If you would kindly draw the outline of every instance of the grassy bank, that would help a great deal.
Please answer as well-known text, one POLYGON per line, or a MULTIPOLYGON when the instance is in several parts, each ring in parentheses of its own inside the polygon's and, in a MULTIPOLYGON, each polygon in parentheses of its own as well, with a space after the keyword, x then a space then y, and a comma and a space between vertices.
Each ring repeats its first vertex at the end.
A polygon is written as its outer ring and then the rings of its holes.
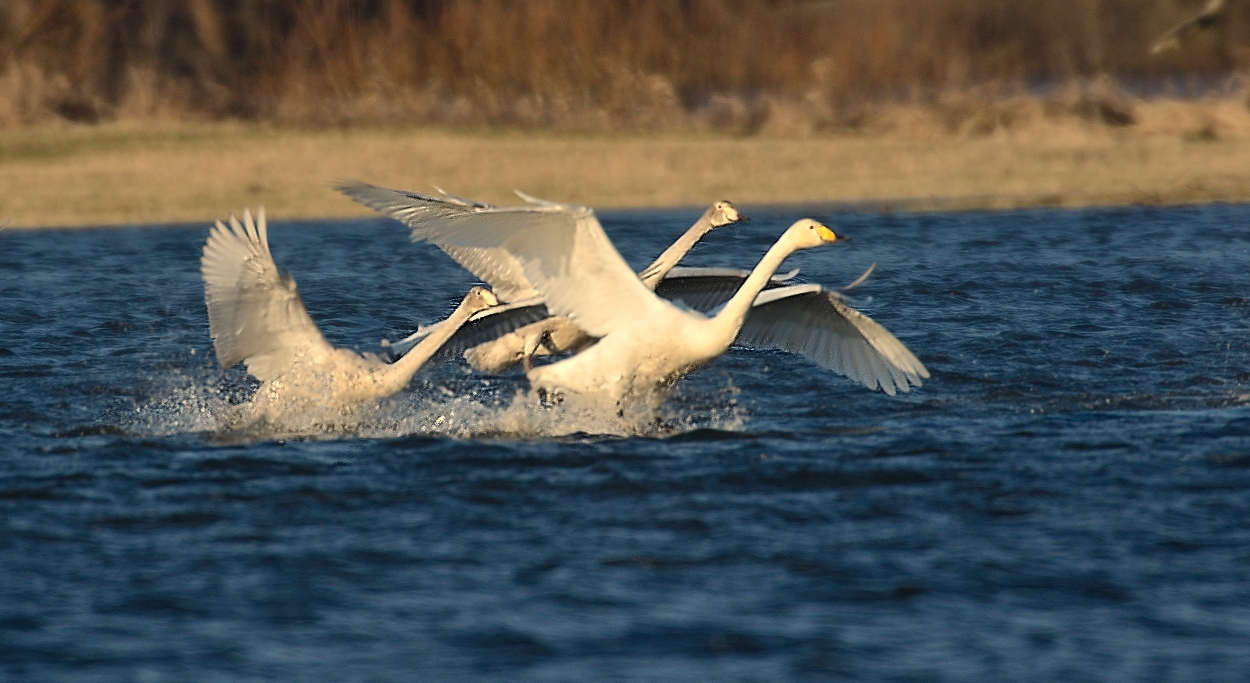
POLYGON ((68 125, 0 131, 0 220, 10 216, 14 227, 65 226, 208 221, 247 206, 265 205, 274 219, 370 214, 328 188, 334 179, 347 177, 420 191, 435 183, 453 193, 497 203, 512 203, 514 186, 542 197, 603 207, 700 206, 722 197, 744 205, 813 202, 913 202, 908 206, 941 208, 1250 201, 1250 113, 1237 102, 1146 102, 1135 107, 1136 125, 1125 129, 1067 119, 997 129, 985 134, 952 132, 915 110, 894 111, 892 125, 858 135, 815 136, 767 132, 748 137, 693 133, 590 134, 425 128, 284 128, 258 124, 68 125))

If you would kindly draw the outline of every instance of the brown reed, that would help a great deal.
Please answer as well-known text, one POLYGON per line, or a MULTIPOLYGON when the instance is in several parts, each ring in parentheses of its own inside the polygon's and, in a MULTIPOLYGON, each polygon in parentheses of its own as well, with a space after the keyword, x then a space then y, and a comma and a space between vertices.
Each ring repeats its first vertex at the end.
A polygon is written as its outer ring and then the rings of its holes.
POLYGON ((927 104, 949 113, 951 131, 973 131, 1008 125, 1019 97, 1042 98, 1047 108, 1116 126, 1134 123, 1119 87, 1168 84, 1167 93, 1185 95, 1220 86, 1228 75, 1250 65, 1250 2, 1235 6, 1221 25, 1182 51, 1156 58, 1146 52, 1152 40, 1178 19, 1198 9, 1203 0, 736 0, 260 0, 7 0, 0 4, 0 127, 56 121, 254 119, 298 124, 411 123, 492 124, 590 130, 662 130, 708 128, 750 133, 784 124, 786 111, 807 130, 861 130, 892 104, 927 104))

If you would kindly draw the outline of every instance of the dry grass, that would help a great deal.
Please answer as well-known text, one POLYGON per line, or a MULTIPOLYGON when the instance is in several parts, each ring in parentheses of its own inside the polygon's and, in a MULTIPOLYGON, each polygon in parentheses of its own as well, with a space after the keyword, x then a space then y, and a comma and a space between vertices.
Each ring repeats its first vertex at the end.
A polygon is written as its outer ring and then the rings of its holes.
POLYGON ((205 221, 246 204, 265 203, 276 217, 331 216, 363 211, 326 189, 331 180, 345 175, 410 188, 436 182, 460 193, 501 203, 511 187, 600 207, 701 205, 721 196, 745 203, 925 200, 945 206, 1199 201, 1250 198, 1250 113, 1243 73, 1250 72, 1250 2, 1233 3, 1221 24, 1160 59, 1147 56, 1150 41, 1206 0, 632 0, 623 3, 594 0, 3 0, 0 4, 0 216, 23 226, 205 221), (1161 88, 1159 99, 1143 101, 1121 89, 1128 82, 1136 94, 1161 88))
POLYGON ((510 190, 516 186, 536 195, 600 207, 697 206, 725 197, 741 204, 858 201, 937 208, 1239 201, 1250 200, 1250 112, 1237 100, 1128 102, 1133 126, 1111 125, 1086 93, 1050 101, 993 98, 951 101, 928 107, 895 106, 876 111, 853 132, 823 133, 776 123, 749 137, 704 133, 572 133, 396 127, 304 129, 245 123, 64 125, 0 132, 0 217, 12 217, 15 227, 207 221, 248 205, 264 204, 275 219, 370 214, 328 188, 334 178, 349 177, 416 190, 436 183, 455 193, 498 203, 513 203, 510 190))
POLYGON ((778 102, 816 126, 836 126, 861 119, 864 110, 889 105, 929 105, 954 93, 993 85, 1001 91, 1039 92, 1039 84, 1071 83, 1109 75, 1123 82, 1165 84, 1179 92, 1201 90, 1250 63, 1250 3, 1235 3, 1221 26, 1162 59, 1150 58, 1146 48, 1166 27, 1198 8, 1205 0, 755 0, 377 0, 258 0, 250 3, 233 0, 6 0, 0 4, 0 127, 24 126, 62 119, 82 122, 239 119, 322 125, 327 123, 509 125, 590 131, 641 130, 758 130, 778 102))

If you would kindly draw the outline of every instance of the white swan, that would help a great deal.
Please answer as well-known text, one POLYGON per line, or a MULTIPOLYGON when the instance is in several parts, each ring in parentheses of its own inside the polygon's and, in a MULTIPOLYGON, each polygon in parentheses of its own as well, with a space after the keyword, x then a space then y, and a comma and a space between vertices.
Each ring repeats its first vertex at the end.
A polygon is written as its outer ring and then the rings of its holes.
MULTIPOLYGON (((500 269, 518 270, 542 294, 552 314, 566 316, 588 333, 601 339, 595 345, 570 358, 530 369, 526 375, 540 392, 571 392, 608 397, 619 404, 641 400, 657 406, 674 382, 724 352, 736 338, 753 303, 783 260, 795 250, 817 246, 839 239, 830 228, 807 218, 794 223, 780 238, 716 315, 710 317, 675 305, 655 295, 635 275, 612 245, 589 208, 552 203, 527 206, 492 208, 469 202, 405 193, 407 202, 402 214, 414 238, 457 249, 492 250, 507 257, 497 261, 500 269)), ((918 372, 904 367, 894 369, 907 384, 919 384, 918 372)), ((889 363, 891 359, 878 356, 869 344, 861 343, 875 362, 889 363)), ((885 367, 885 378, 893 384, 893 373, 885 367)), ((862 335, 854 325, 849 328, 862 339, 862 335)))
MULTIPOLYGON (((847 304, 840 293, 860 285, 875 268, 874 263, 858 279, 835 292, 814 284, 795 285, 792 281, 798 270, 771 278, 753 305, 735 342, 743 346, 781 350, 799 354, 825 368, 890 395, 918 386, 931 374, 910 350, 883 327, 847 304)), ((463 351, 477 369, 496 373, 529 356, 524 351, 546 342, 541 335, 548 310, 538 295, 494 308, 476 314, 444 347, 452 352, 463 351), (499 345, 484 341, 499 338, 499 345), (527 330, 526 336, 512 330, 527 330)), ((677 301, 702 313, 714 312, 736 293, 750 274, 746 271, 723 268, 683 268, 675 265, 694 244, 714 226, 718 209, 729 202, 717 202, 672 246, 641 273, 645 285, 666 299, 677 301)), ((409 224, 418 240, 428 201, 441 201, 418 194, 359 183, 345 184, 338 189, 360 202, 409 224)), ((519 279, 525 275, 511 255, 503 253, 501 257, 479 261, 487 264, 509 259, 506 272, 519 279)), ((492 206, 444 194, 447 202, 484 211, 495 210, 492 206)), ((400 349, 436 329, 430 326, 391 346, 400 349)), ((536 207, 560 207, 565 205, 540 200, 518 193, 536 207)), ((481 267, 475 274, 489 282, 501 276, 481 267)), ((474 251, 470 248, 438 245, 462 255, 474 251)), ((552 345, 566 350, 574 346, 565 337, 552 345)), ((571 323, 555 329, 585 334, 571 323)), ((525 280, 526 291, 537 291, 525 280)), ((582 348, 593 340, 583 337, 582 348)))
MULTIPOLYGON (((864 274, 838 292, 816 284, 788 284, 772 282, 756 298, 735 341, 736 345, 752 348, 780 350, 801 355, 823 367, 862 384, 870 389, 880 389, 890 395, 922 385, 921 379, 930 377, 929 372, 910 350, 881 325, 847 304, 841 293, 858 286, 873 271, 871 266, 864 274)), ((657 294, 686 304, 697 310, 712 310, 727 301, 732 293, 746 278, 747 273, 726 269, 676 268, 659 286, 657 294)))
POLYGON ((1179 50, 1183 41, 1198 32, 1210 28, 1221 21, 1227 8, 1226 0, 1210 0, 1199 13, 1178 23, 1158 38, 1153 44, 1150 50, 1151 55, 1158 55, 1171 50, 1179 50))
MULTIPOLYGON (((448 341, 445 347, 453 351, 463 348, 463 357, 477 370, 496 374, 504 372, 520 363, 529 371, 535 356, 581 351, 596 341, 565 316, 550 316, 544 303, 521 302, 517 304, 499 306, 477 314, 448 341), (537 322, 527 324, 520 322, 538 318, 537 322)), ((724 281, 723 275, 688 275, 671 282, 666 273, 716 269, 693 269, 667 268, 664 274, 643 283, 650 289, 663 286, 665 299, 685 301, 685 295, 707 290, 711 284, 703 280, 724 281)), ((771 278, 766 288, 784 286, 797 275, 797 270, 771 278)), ((408 338, 415 340, 433 330, 423 329, 408 338)), ((705 308, 691 304, 691 308, 707 313, 715 306, 705 308)), ((741 272, 737 285, 741 284, 747 273, 741 272)))
MULTIPOLYGON (((596 341, 565 316, 548 316, 540 295, 515 264, 498 267, 508 256, 497 251, 438 244, 440 248, 477 277, 489 285, 507 306, 493 308, 474 317, 471 324, 461 329, 447 344, 449 350, 463 350, 465 359, 477 370, 499 374, 523 362, 528 370, 533 356, 580 351, 596 341)), ((711 230, 747 219, 727 199, 712 204, 687 231, 638 274, 644 285, 653 290, 672 268, 711 230)), ((342 182, 335 188, 357 202, 404 222, 414 201, 423 195, 356 182, 342 182)), ((427 327, 389 346, 400 353, 434 330, 427 327)), ((493 209, 491 205, 451 195, 436 187, 447 201, 470 207, 493 209)), ((557 205, 516 190, 518 196, 534 206, 557 205)))
POLYGON ((274 415, 295 404, 338 407, 399 393, 437 348, 472 314, 498 303, 493 294, 483 287, 474 287, 440 329, 396 362, 388 364, 377 357, 330 346, 308 314, 292 277, 280 275, 270 253, 264 209, 259 209, 256 222, 245 209, 242 223, 232 215, 228 227, 218 220, 204 245, 201 267, 211 334, 218 359, 223 368, 244 360, 249 373, 262 382, 251 401, 259 414, 274 415))
MULTIPOLYGON (((502 335, 491 341, 475 345, 464 352, 464 358, 477 370, 495 373, 502 372, 522 362, 528 372, 533 356, 581 351, 597 341, 566 317, 554 315, 502 335)), ((710 231, 745 219, 728 200, 721 200, 712 204, 686 232, 637 275, 647 288, 653 290, 682 258, 710 231)), ((550 203, 517 191, 518 196, 537 207, 550 203)))

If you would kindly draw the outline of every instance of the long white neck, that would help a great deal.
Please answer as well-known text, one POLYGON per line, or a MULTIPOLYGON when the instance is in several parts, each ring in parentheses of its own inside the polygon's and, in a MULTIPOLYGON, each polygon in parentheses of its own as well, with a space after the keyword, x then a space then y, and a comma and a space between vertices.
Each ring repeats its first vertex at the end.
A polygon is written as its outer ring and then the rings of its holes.
POLYGON ((639 277, 647 288, 654 291, 660 282, 672 268, 677 265, 699 240, 714 228, 710 216, 712 210, 708 209, 686 232, 640 273, 639 277))
POLYGON ((736 337, 755 299, 787 257, 796 250, 793 241, 784 234, 767 252, 745 280, 733 297, 727 301, 721 311, 711 319, 720 332, 731 338, 736 337))
POLYGON ((383 371, 386 375, 386 380, 400 383, 401 386, 406 385, 420 368, 464 325, 475 310, 467 301, 463 301, 452 314, 408 352, 395 362, 384 366, 383 371))

